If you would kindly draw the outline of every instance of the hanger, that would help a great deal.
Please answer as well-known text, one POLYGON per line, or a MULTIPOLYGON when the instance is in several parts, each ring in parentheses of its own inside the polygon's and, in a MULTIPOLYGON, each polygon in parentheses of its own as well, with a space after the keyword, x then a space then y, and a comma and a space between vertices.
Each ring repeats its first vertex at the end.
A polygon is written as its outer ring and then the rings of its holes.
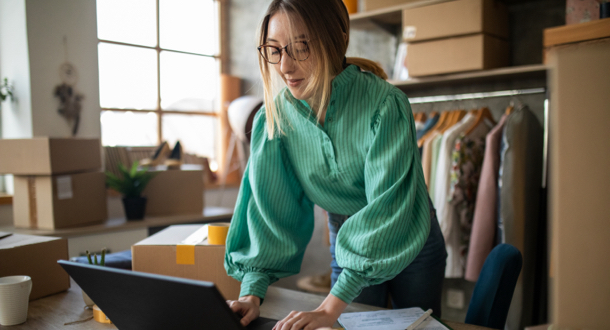
POLYGON ((492 126, 496 124, 490 111, 488 107, 484 107, 477 111, 477 117, 475 118, 475 122, 466 130, 465 135, 468 135, 474 131, 474 129, 484 122, 485 119, 489 120, 492 124, 492 126))
POLYGON ((431 112, 430 113, 430 117, 435 117, 438 113, 439 112, 433 111, 431 112))
POLYGON ((449 115, 449 111, 444 111, 446 112, 441 112, 439 119, 433 128, 432 128, 422 137, 418 140, 418 147, 422 147, 425 141, 435 132, 440 130, 444 125, 449 115))

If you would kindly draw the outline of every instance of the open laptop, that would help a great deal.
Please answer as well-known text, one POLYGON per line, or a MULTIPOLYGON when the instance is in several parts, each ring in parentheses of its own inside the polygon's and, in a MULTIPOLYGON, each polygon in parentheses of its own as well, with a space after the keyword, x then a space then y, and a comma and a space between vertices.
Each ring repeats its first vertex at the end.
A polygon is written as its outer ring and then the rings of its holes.
POLYGON ((58 262, 74 280, 89 296, 119 330, 142 329, 152 330, 157 329, 192 329, 253 330, 271 330, 277 321, 264 318, 258 318, 245 328, 240 324, 239 317, 230 309, 225 300, 213 283, 160 275, 82 264, 60 260, 58 262))

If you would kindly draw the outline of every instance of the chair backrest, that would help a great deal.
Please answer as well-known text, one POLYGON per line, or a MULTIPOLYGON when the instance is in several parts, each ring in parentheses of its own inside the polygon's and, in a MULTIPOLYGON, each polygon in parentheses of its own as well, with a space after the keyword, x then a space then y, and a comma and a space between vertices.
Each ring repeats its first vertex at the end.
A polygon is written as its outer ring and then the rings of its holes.
POLYGON ((522 267, 522 256, 519 250, 513 246, 508 244, 500 244, 493 249, 486 259, 475 286, 468 309, 465 323, 499 329, 504 328, 515 287, 522 267))

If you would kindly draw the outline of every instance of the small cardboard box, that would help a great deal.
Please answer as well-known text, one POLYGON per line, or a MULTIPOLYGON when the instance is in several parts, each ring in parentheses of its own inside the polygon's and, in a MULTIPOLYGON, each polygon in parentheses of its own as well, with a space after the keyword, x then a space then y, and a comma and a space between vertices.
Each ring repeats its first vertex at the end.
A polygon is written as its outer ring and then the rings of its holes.
POLYGON ((204 170, 166 170, 164 171, 155 171, 155 176, 149 183, 143 192, 143 196, 147 197, 146 216, 160 216, 182 214, 202 214, 204 207, 204 170))
POLYGON ((415 43, 408 45, 408 49, 405 64, 409 71, 409 75, 414 77, 470 71, 497 68, 509 65, 509 47, 506 41, 490 36, 482 34, 475 35, 415 43))
POLYGON ((198 240, 189 237, 203 227, 202 225, 173 225, 139 242, 132 246, 132 267, 134 271, 138 271, 185 278, 213 282, 226 299, 238 299, 240 290, 240 282, 228 276, 224 267, 225 245, 208 245, 207 239, 195 244, 198 240), (181 245, 188 241, 191 245, 181 245))
MULTIPOLYGON (((66 238, 49 237, 15 234, 0 239, 0 277, 19 275, 26 275, 31 277, 32 281, 32 290, 30 296, 30 300, 32 300, 67 290, 70 286, 70 282, 68 274, 57 264, 57 260, 68 260, 68 244, 66 238)), ((4 233, 0 232, 0 237, 4 236, 9 233, 4 233)))
POLYGON ((13 212, 14 218, 14 226, 19 228, 56 229, 104 222, 107 218, 107 198, 105 184, 105 175, 101 172, 90 172, 66 175, 32 176, 14 176, 14 183, 13 212))
POLYGON ((29 139, 0 139, 0 174, 29 175, 49 175, 100 170, 102 168, 100 139, 56 138, 38 137, 29 139))
POLYGON ((483 33, 508 40, 509 34, 508 11, 505 5, 498 1, 492 0, 457 0, 426 6, 403 10, 403 39, 408 42, 422 41, 478 33, 483 33))
POLYGON ((364 0, 364 6, 363 11, 369 11, 391 7, 413 2, 422 1, 420 0, 364 0))

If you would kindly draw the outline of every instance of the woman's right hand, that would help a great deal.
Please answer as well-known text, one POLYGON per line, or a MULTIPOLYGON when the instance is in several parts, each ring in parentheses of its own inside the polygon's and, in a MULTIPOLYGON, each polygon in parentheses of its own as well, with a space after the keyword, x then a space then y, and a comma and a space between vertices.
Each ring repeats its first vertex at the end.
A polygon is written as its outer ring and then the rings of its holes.
POLYGON ((228 304, 232 311, 242 316, 241 321, 242 326, 246 326, 252 321, 259 317, 260 313, 259 306, 260 308, 260 298, 256 296, 249 295, 247 296, 241 296, 237 301, 231 300, 227 300, 227 304, 228 304))

